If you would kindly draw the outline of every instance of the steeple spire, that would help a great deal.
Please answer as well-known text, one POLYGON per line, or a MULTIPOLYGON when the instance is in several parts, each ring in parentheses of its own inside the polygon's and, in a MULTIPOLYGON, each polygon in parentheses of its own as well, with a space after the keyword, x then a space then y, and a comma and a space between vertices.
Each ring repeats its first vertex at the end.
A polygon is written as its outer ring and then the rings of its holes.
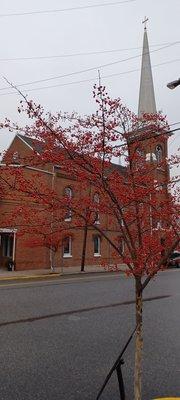
POLYGON ((141 117, 143 113, 156 113, 156 107, 154 89, 152 73, 150 56, 147 32, 146 24, 148 20, 145 16, 145 20, 143 21, 144 25, 144 32, 143 45, 142 58, 141 73, 140 88, 139 97, 138 116, 141 117))

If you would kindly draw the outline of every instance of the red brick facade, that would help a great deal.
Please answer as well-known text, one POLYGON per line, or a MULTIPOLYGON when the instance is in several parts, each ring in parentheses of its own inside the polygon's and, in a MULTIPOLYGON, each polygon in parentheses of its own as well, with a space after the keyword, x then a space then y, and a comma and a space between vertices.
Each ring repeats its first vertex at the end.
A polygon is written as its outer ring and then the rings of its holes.
MULTIPOLYGON (((8 221, 10 221, 9 217, 14 211, 17 204, 9 198, 3 197, 0 203, 0 235, 1 239, 0 250, 0 268, 6 268, 9 258, 14 260, 16 270, 49 268, 53 265, 63 268, 77 266, 81 265, 85 231, 81 228, 76 228, 69 237, 65 244, 62 240, 56 252, 52 252, 50 248, 45 246, 36 246, 30 245, 32 238, 32 233, 21 235, 21 226, 15 226, 5 222, 8 215, 8 221)), ((95 229, 89 228, 87 234, 87 241, 85 259, 85 265, 97 265, 103 261, 112 264, 118 260, 113 249, 106 239, 101 237, 95 229)), ((38 165, 36 168, 39 172, 40 178, 50 188, 54 187, 62 197, 66 188, 71 188, 74 194, 76 191, 76 184, 74 180, 65 177, 62 173, 56 172, 52 165, 47 165, 44 167, 38 165)), ((17 134, 8 151, 16 157, 19 155, 20 159, 29 157, 29 161, 34 156, 34 151, 31 145, 30 139, 17 134)), ((99 215, 99 221, 106 233, 114 240, 118 238, 118 226, 106 215, 99 215)), ((144 141, 141 147, 145 149, 147 158, 149 154, 153 155, 156 151, 157 145, 161 145, 164 157, 167 157, 167 142, 160 143, 158 136, 153 145, 148 139, 144 141)), ((167 184, 168 178, 168 169, 164 170, 156 168, 155 178, 163 184, 167 184)), ((31 178, 35 172, 33 168, 27 169, 25 173, 31 178)), ((71 229, 71 222, 67 219, 67 228, 71 229)), ((28 166, 32 165, 30 161, 28 166)))
MULTIPOLYGON (((53 255, 53 263, 56 267, 60 267, 64 268, 77 266, 81 266, 84 237, 84 228, 77 228, 70 238, 70 249, 69 254, 64 254, 64 247, 61 241, 57 252, 51 252, 50 248, 43 246, 33 246, 30 244, 32 240, 32 234, 28 233, 21 235, 21 226, 16 227, 10 223, 10 216, 21 202, 12 200, 8 197, 1 200, 0 205, 1 212, 0 223, 0 233, 1 237, 0 254, 0 268, 6 268, 9 260, 13 258, 16 270, 50 268, 52 265, 52 253, 53 255)), ((98 234, 96 230, 89 228, 87 234, 87 241, 85 259, 85 265, 98 265, 103 260, 111 264, 115 261, 116 257, 114 251, 104 238, 97 239, 98 234)), ((66 188, 71 188, 75 192, 75 182, 59 173, 54 174, 55 170, 52 165, 46 165, 45 167, 39 166, 26 169, 25 173, 28 178, 38 171, 41 180, 51 189, 53 184, 54 189, 62 196, 66 188)), ((30 147, 28 138, 23 138, 18 134, 13 141, 8 151, 12 155, 19 156, 20 160, 34 157, 34 149, 30 147)), ((100 217, 100 223, 106 231, 111 237, 116 238, 119 232, 106 215, 100 217)), ((67 228, 71 228, 71 221, 67 221, 67 228)))

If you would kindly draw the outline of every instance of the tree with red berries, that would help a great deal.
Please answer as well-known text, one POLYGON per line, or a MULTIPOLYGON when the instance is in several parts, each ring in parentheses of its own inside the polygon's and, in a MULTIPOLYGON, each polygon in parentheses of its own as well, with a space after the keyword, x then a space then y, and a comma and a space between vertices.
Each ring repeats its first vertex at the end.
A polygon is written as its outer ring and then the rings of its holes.
MULTIPOLYGON (((36 152, 31 160, 19 160, 19 168, 13 166, 12 154, 8 154, 8 167, 11 171, 11 180, 10 185, 15 197, 21 193, 21 213, 14 212, 14 224, 24 224, 26 232, 37 234, 36 244, 43 243, 51 248, 61 246, 62 242, 69 232, 75 235, 77 228, 84 229, 83 262, 84 266, 87 231, 92 228, 112 247, 115 262, 110 264, 106 258, 101 260, 102 266, 109 270, 122 271, 122 264, 126 266, 125 273, 134 278, 135 285, 136 319, 135 365, 134 372, 134 400, 141 400, 142 360, 143 339, 142 326, 143 292, 150 281, 158 272, 166 268, 169 256, 179 243, 179 193, 176 189, 176 184, 178 177, 171 179, 169 171, 171 166, 178 163, 178 155, 168 160, 167 155, 167 144, 169 133, 169 127, 165 119, 161 114, 150 115, 144 114, 140 119, 123 105, 120 99, 111 100, 103 86, 95 87, 93 93, 97 106, 96 112, 89 116, 82 117, 76 114, 59 113, 55 115, 45 113, 43 108, 24 97, 19 108, 19 112, 26 112, 32 123, 23 129, 24 134, 41 144, 41 152, 36 152), (64 174, 75 182, 76 196, 70 196, 68 192, 62 195, 59 189, 40 182, 39 172, 27 175, 27 166, 39 170, 46 165, 53 165, 60 169, 61 174, 64 174), (104 222, 103 215, 108 217, 109 225, 117 232, 115 236, 111 235, 104 222), (123 160, 124 167, 119 165, 119 159, 123 160), (43 224, 44 228, 42 233, 41 228, 43 224)), ((7 120, 2 126, 12 129, 18 129, 7 120)), ((58 174, 57 169, 53 171, 55 178, 58 174)))

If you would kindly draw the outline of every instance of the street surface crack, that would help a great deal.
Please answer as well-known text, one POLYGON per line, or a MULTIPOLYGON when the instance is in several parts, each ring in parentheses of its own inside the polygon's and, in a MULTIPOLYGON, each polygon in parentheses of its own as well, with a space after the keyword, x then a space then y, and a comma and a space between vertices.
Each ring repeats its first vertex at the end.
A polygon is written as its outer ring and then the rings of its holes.
MULTIPOLYGON (((135 304, 135 300, 130 300, 128 301, 121 302, 117 303, 113 303, 108 305, 102 305, 85 308, 78 309, 72 310, 56 313, 38 316, 21 319, 2 322, 0 323, 0 327, 4 327, 4 326, 27 323, 31 323, 37 321, 53 318, 61 317, 76 314, 84 313, 104 309, 113 308, 121 306, 135 304)), ((151 301, 165 299, 171 297, 171 295, 160 295, 162 296, 157 296, 146 298, 142 301, 146 302, 150 302, 151 301)))

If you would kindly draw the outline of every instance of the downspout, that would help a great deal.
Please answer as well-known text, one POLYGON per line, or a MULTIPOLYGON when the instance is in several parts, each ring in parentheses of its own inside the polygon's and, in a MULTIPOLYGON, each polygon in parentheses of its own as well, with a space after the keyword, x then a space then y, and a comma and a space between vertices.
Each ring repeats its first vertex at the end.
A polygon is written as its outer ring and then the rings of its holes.
MULTIPOLYGON (((54 272, 55 268, 53 264, 54 259, 53 248, 53 223, 54 215, 53 206, 54 202, 52 198, 52 205, 51 222, 51 228, 50 226, 51 232, 51 240, 50 255, 49 253, 50 257, 50 266, 51 272, 54 272)), ((52 183, 51 187, 52 191, 54 191, 55 177, 55 168, 53 164, 52 175, 52 183)))
POLYGON ((16 231, 14 231, 13 244, 13 255, 12 258, 14 264, 15 262, 15 255, 16 241, 16 231))

